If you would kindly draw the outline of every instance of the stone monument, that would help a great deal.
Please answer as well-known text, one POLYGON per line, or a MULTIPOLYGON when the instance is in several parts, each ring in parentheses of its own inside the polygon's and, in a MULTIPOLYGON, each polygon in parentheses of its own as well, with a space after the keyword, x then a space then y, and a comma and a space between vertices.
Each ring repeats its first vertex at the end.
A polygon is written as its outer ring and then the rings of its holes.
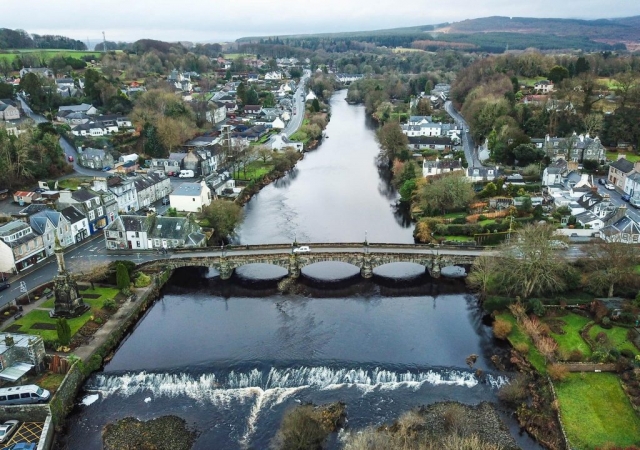
POLYGON ((85 304, 79 294, 76 281, 66 269, 64 258, 63 250, 56 236, 55 243, 55 254, 58 266, 58 273, 54 280, 54 290, 55 298, 54 309, 51 313, 51 317, 58 317, 71 318, 79 316, 91 308, 85 304))

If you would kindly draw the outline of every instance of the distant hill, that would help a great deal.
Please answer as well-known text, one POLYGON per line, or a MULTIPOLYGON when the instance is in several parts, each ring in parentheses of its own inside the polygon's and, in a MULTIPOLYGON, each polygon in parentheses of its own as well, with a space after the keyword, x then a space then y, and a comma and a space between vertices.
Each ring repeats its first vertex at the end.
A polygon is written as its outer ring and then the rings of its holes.
POLYGON ((595 40, 623 42, 640 42, 640 16, 614 19, 581 20, 575 19, 534 18, 493 16, 491 17, 467 20, 450 24, 436 29, 437 32, 470 34, 468 33, 509 32, 527 34, 552 34, 558 36, 580 36, 595 40))
POLYGON ((52 35, 45 35, 29 34, 22 30, 13 30, 5 28, 0 28, 0 49, 4 50, 13 49, 57 49, 80 50, 88 50, 84 42, 69 38, 64 36, 52 35))
POLYGON ((247 37, 236 40, 240 44, 253 42, 269 43, 276 39, 278 43, 315 48, 329 41, 359 41, 373 43, 377 45, 412 47, 434 50, 455 47, 488 52, 502 52, 507 48, 515 50, 533 47, 543 50, 566 49, 580 49, 586 51, 636 50, 640 49, 640 16, 612 19, 583 20, 573 19, 506 17, 494 16, 451 23, 367 31, 278 36, 274 37, 247 37))

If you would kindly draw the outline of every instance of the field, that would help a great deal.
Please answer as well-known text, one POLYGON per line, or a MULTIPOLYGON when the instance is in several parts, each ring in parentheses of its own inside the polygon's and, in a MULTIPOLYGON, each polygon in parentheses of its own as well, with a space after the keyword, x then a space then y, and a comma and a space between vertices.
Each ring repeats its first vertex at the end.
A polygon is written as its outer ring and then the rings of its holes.
POLYGON ((620 351, 625 349, 630 351, 635 354, 639 352, 632 342, 627 339, 628 329, 626 328, 615 326, 609 329, 602 328, 598 325, 594 325, 589 331, 589 335, 591 339, 596 340, 596 336, 600 333, 605 333, 608 338, 611 345, 620 351))
MULTIPOLYGON (((551 335, 558 344, 558 348, 560 352, 568 355, 574 350, 579 350, 583 355, 588 357, 592 354, 591 349, 581 336, 580 332, 591 319, 575 314, 570 313, 565 316, 560 317, 555 320, 560 320, 565 323, 562 327, 564 334, 554 333, 552 331, 551 335)), ((549 322, 549 319, 545 319, 544 322, 549 322)))
POLYGON ((53 50, 31 49, 25 49, 21 50, 12 50, 7 53, 0 53, 0 58, 5 59, 12 61, 21 53, 34 53, 36 52, 42 55, 46 58, 51 58, 59 54, 66 56, 71 56, 76 58, 80 58, 89 55, 96 56, 100 55, 100 52, 90 51, 61 50, 53 50))
POLYGON ((612 161, 616 161, 618 157, 619 154, 624 154, 626 159, 631 162, 634 163, 638 161, 640 161, 640 155, 638 155, 630 151, 628 152, 620 151, 622 152, 607 152, 606 155, 607 159, 612 161))
POLYGON ((628 399, 625 395, 615 374, 603 373, 585 373, 581 374, 570 374, 566 381, 555 384, 561 416, 570 442, 574 448, 585 449, 592 449, 610 444, 620 448, 637 445, 640 439, 640 418, 633 409, 628 399))

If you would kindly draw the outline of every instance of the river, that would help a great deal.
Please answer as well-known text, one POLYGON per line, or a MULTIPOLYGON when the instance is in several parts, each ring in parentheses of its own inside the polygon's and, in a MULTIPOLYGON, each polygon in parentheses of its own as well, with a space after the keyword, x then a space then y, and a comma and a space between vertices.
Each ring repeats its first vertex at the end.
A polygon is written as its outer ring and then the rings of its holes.
MULTIPOLYGON (((357 268, 339 263, 318 263, 304 269, 298 294, 279 295, 273 282, 266 287, 247 284, 247 280, 275 278, 285 275, 277 268, 261 265, 244 267, 231 282, 221 282, 212 269, 179 269, 164 289, 159 300, 152 306, 102 371, 89 377, 80 396, 81 402, 70 417, 65 441, 69 449, 99 448, 103 425, 130 415, 144 420, 168 414, 182 416, 199 434, 193 449, 268 449, 285 411, 298 404, 343 401, 347 404, 349 430, 391 421, 413 407, 448 399, 471 404, 496 400, 496 392, 510 377, 493 370, 490 356, 503 350, 492 340, 490 328, 483 324, 473 296, 466 294, 463 282, 430 280, 421 267, 404 264, 388 265, 376 270, 374 280, 360 280, 357 268), (466 365, 466 358, 473 353, 479 358, 472 370, 466 365), (397 281, 413 276, 414 282, 397 281)), ((318 149, 307 154, 292 173, 258 193, 245 207, 245 219, 237 234, 239 243, 307 242, 329 242, 364 241, 387 242, 412 243, 412 228, 395 209, 396 194, 374 164, 378 148, 362 107, 346 105, 342 91, 332 97, 332 116, 326 139, 318 149)), ((522 448, 537 448, 530 439, 513 433, 522 448)), ((328 448, 340 448, 340 435, 331 437, 328 448)), ((512 419, 504 415, 512 430, 517 429, 512 419)))

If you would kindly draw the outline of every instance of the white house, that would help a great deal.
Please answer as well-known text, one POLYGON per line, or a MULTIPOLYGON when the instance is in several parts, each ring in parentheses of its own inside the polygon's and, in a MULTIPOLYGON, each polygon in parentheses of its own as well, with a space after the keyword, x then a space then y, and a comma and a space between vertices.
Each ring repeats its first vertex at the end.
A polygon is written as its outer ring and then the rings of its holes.
POLYGON ((640 197, 640 172, 634 172, 626 177, 625 188, 624 186, 624 191, 632 197, 636 198, 640 197))
POLYGON ((436 160, 423 160, 422 169, 423 177, 427 177, 432 176, 458 171, 463 171, 464 169, 461 162, 461 159, 455 160, 449 160, 445 159, 441 160, 437 157, 436 160))
POLYGON ((282 80, 283 77, 282 72, 278 71, 274 71, 266 73, 264 79, 267 80, 282 80))
POLYGON ((2 240, 0 240, 0 273, 10 273, 14 271, 15 264, 14 255, 12 249, 2 240))
POLYGON ((71 235, 74 243, 78 243, 90 235, 90 231, 88 218, 78 209, 74 206, 68 206, 60 211, 61 213, 69 223, 71 230, 71 235))
POLYGON ((542 80, 537 82, 534 85, 534 89, 537 93, 544 94, 549 94, 549 93, 554 91, 554 83, 548 80, 542 80))
POLYGON ((287 148, 293 148, 298 151, 302 153, 304 147, 303 143, 299 142, 292 141, 286 136, 287 135, 283 133, 273 136, 271 146, 272 150, 282 151, 287 148))
POLYGON ((499 167, 482 166, 480 167, 468 167, 466 171, 466 175, 468 179, 472 182, 476 182, 491 181, 495 180, 499 175, 499 167))
POLYGON ((542 181, 542 185, 545 186, 557 185, 562 184, 563 177, 567 174, 568 166, 567 162, 563 159, 558 159, 547 167, 545 169, 543 173, 542 181))
POLYGON ((198 212, 211 203, 211 191, 204 181, 197 183, 183 183, 172 192, 169 197, 171 207, 179 211, 192 212, 198 212))

